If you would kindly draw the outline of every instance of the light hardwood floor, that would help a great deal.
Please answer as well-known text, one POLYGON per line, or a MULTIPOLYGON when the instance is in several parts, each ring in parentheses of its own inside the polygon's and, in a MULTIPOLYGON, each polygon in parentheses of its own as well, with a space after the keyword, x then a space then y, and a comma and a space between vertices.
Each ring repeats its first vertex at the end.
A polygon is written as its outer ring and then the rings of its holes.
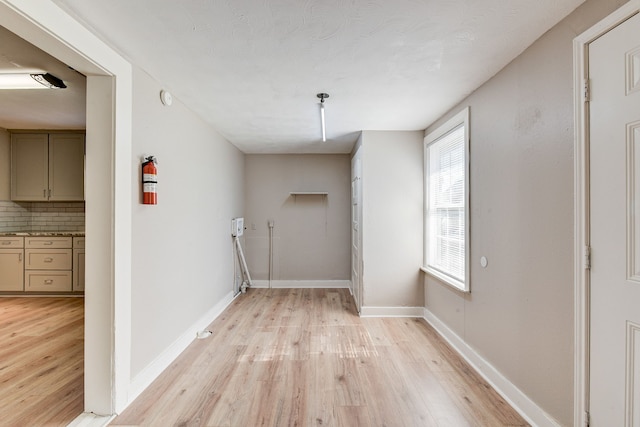
POLYGON ((399 318, 358 318, 348 290, 294 289, 252 289, 240 297, 208 328, 214 332, 210 338, 195 341, 143 394, 111 423, 115 426, 327 426, 520 426, 528 424, 443 341, 424 320, 399 318))
POLYGON ((84 396, 83 386, 84 366, 84 298, 19 298, 7 297, 0 300, 0 426, 65 426, 82 413, 84 396))

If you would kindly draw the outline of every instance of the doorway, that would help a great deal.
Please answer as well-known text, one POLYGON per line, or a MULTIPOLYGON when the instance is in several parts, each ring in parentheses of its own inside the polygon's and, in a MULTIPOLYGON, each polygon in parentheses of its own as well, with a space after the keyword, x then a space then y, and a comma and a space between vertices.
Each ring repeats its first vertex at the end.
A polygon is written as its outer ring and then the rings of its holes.
POLYGON ((108 415, 118 412, 127 404, 127 389, 129 384, 130 340, 131 230, 132 176, 131 139, 131 104, 132 94, 131 65, 52 2, 33 2, 17 0, 0 0, 0 24, 4 27, 87 76, 87 98, 86 211, 85 366, 85 412, 108 415))
MULTIPOLYGON (((2 72, 43 70, 61 79, 67 87, 62 90, 0 90, 2 101, 0 110, 2 173, 13 178, 21 175, 10 168, 16 167, 9 154, 11 144, 14 156, 24 141, 38 147, 39 154, 43 146, 51 148, 51 159, 56 159, 58 170, 70 168, 76 171, 62 184, 70 200, 44 201, 41 194, 21 194, 27 201, 17 201, 8 179, 1 179, 0 204, 3 210, 0 223, 7 232, 63 232, 66 236, 36 243, 33 237, 6 237, 16 249, 3 249, 3 290, 21 293, 0 297, 3 353, 3 384, 0 401, 7 401, 6 412, 12 413, 14 422, 4 416, 6 424, 32 423, 41 425, 48 415, 52 424, 73 419, 82 412, 84 399, 83 378, 84 297, 77 293, 65 297, 49 295, 43 297, 34 291, 52 287, 68 293, 80 291, 79 257, 84 255, 84 249, 79 249, 81 239, 74 234, 84 230, 84 205, 83 196, 84 131, 86 112, 85 77, 4 28, 0 25, 0 65, 2 72), (67 269, 44 277, 26 266, 30 244, 55 245, 57 254, 56 268, 67 269), (61 404, 43 414, 40 408, 53 399, 61 404), (10 357, 12 348, 15 355, 18 348, 19 357, 10 357), (38 286, 35 277, 41 277, 38 286)), ((38 155, 27 148, 20 157, 24 162, 17 168, 30 171, 38 155)), ((38 268, 49 268, 54 258, 44 258, 38 268)), ((58 195, 58 200, 67 197, 58 195)))
POLYGON ((619 425, 640 426, 640 319, 637 303, 640 298, 640 261, 635 258, 640 254, 640 214, 640 160, 640 14, 640 2, 634 0, 576 39, 574 45, 576 64, 576 203, 575 290, 576 340, 575 403, 574 424, 598 426, 619 425))

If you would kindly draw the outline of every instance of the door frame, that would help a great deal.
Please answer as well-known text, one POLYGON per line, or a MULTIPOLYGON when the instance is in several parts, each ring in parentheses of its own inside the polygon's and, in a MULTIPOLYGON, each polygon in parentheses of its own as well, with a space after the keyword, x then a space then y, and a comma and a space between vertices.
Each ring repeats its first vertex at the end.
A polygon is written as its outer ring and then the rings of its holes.
POLYGON ((626 4, 575 38, 573 42, 574 88, 574 427, 588 426, 589 396, 589 353, 590 331, 590 273, 589 268, 590 258, 590 189, 589 185, 590 175, 589 146, 588 63, 588 50, 589 44, 623 22, 640 12, 640 0, 630 0, 626 4))
POLYGON ((87 76, 87 148, 85 178, 86 210, 86 273, 87 279, 85 291, 85 358, 84 415, 90 418, 90 413, 107 416, 120 412, 129 403, 131 343, 131 222, 133 162, 132 149, 132 67, 127 61, 54 3, 28 0, 0 0, 0 24, 14 33, 87 76))
MULTIPOLYGON (((363 204, 363 185, 362 177, 363 173, 362 146, 359 139, 355 149, 352 151, 351 160, 352 195, 351 202, 351 215, 353 216, 353 192, 354 190, 353 183, 355 179, 355 187, 357 203, 357 208, 356 208, 358 224, 358 265, 350 267, 356 269, 358 278, 357 283, 351 283, 352 289, 356 303, 357 315, 361 315, 364 297, 363 294, 364 289, 363 284, 363 260, 362 262, 363 250, 362 246, 363 238, 362 234, 363 204), (358 163, 360 168, 355 168, 358 163)), ((351 259, 353 264, 353 218, 352 216, 351 221, 351 240, 350 244, 351 254, 351 259)), ((352 280, 353 278, 353 270, 352 273, 352 280)))

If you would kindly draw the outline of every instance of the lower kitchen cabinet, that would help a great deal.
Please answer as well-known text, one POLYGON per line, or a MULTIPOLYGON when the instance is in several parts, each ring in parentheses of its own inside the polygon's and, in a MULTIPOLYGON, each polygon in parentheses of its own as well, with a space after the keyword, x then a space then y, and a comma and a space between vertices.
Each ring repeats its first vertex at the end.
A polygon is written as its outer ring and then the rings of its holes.
POLYGON ((76 292, 84 291, 85 285, 85 237, 73 237, 73 291, 76 292))
POLYGON ((21 248, 17 249, 0 249, 0 291, 23 291, 24 263, 24 250, 21 248))
POLYGON ((23 249, 0 249, 0 291, 23 291, 23 280, 24 270, 23 249))
POLYGON ((72 237, 57 237, 37 236, 37 237, 25 237, 25 277, 24 290, 27 292, 68 292, 72 291, 72 237))
POLYGON ((85 283, 85 240, 84 236, 69 236, 30 235, 25 237, 12 235, 0 235, 0 293, 14 293, 18 294, 31 293, 80 293, 84 291, 85 283))
POLYGON ((0 237, 0 291, 24 291, 24 241, 22 237, 8 236, 6 237, 0 237))

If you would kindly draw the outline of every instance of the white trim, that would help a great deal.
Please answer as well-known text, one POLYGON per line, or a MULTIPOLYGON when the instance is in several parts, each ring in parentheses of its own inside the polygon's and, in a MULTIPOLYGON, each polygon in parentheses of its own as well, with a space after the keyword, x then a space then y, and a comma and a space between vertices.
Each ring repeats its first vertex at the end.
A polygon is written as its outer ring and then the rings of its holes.
MULTIPOLYGON (((233 292, 229 292, 226 296, 190 327, 176 340, 138 374, 131 381, 127 405, 131 403, 182 353, 197 337, 197 333, 205 329, 234 301, 235 297, 242 294, 233 295, 233 292)), ((217 334, 214 329, 213 334, 217 334)))
POLYGON ((474 369, 481 376, 528 422, 533 426, 544 427, 560 427, 560 424, 527 396, 470 346, 461 338, 432 313, 428 309, 424 308, 423 317, 474 369))
POLYGON ((573 40, 574 63, 574 260, 574 426, 578 427, 587 425, 588 421, 587 413, 589 409, 589 299, 589 272, 586 268, 585 253, 590 244, 589 203, 589 176, 588 105, 584 99, 584 87, 588 77, 588 45, 593 41, 633 15, 640 13, 640 0, 630 0, 630 1, 573 40))
POLYGON ((451 287, 457 291, 465 293, 470 293, 471 290, 465 289, 465 283, 439 271, 439 270, 427 266, 423 266, 419 268, 423 272, 437 279, 444 284, 451 287))
POLYGON ((424 226, 423 245, 423 265, 422 270, 426 273, 431 275, 455 289, 466 293, 470 293, 470 250, 471 246, 470 237, 470 145, 470 107, 466 107, 445 122, 436 129, 430 132, 425 136, 423 144, 423 163, 424 175, 423 179, 424 191, 424 203, 423 222, 424 226), (465 204, 464 208, 465 212, 465 274, 464 281, 459 280, 432 267, 427 263, 428 241, 427 234, 428 230, 426 216, 429 197, 428 191, 429 187, 427 183, 428 157, 428 146, 437 141, 462 124, 464 131, 465 157, 465 189, 464 194, 465 204))
MULTIPOLYGON (((271 280, 271 288, 282 288, 286 289, 307 288, 332 289, 351 288, 351 280, 271 280)), ((269 288, 269 280, 253 280, 251 287, 256 288, 269 288)))
POLYGON ((117 415, 103 416, 98 415, 91 413, 85 413, 87 412, 81 414, 66 427, 103 427, 108 425, 117 415))
MULTIPOLYGON (((640 138, 635 137, 636 133, 640 137, 640 120, 631 123, 627 123, 627 127, 626 131, 627 135, 627 187, 626 202, 627 206, 634 206, 636 195, 640 189, 636 183, 639 175, 636 171, 635 165, 637 161, 636 158, 640 150, 636 149, 636 143, 640 138)), ((639 252, 638 254, 636 239, 631 238, 627 238, 627 280, 640 283, 640 275, 638 272, 640 265, 638 261, 639 252)), ((627 229, 628 236, 635 236, 639 228, 636 217, 637 213, 632 210, 628 210, 627 215, 627 229)), ((632 79, 628 76, 628 80, 632 79)), ((640 49, 637 49, 639 54, 640 49)))
POLYGON ((419 318, 423 317, 423 307, 386 307, 364 306, 361 309, 360 317, 394 317, 419 318))

